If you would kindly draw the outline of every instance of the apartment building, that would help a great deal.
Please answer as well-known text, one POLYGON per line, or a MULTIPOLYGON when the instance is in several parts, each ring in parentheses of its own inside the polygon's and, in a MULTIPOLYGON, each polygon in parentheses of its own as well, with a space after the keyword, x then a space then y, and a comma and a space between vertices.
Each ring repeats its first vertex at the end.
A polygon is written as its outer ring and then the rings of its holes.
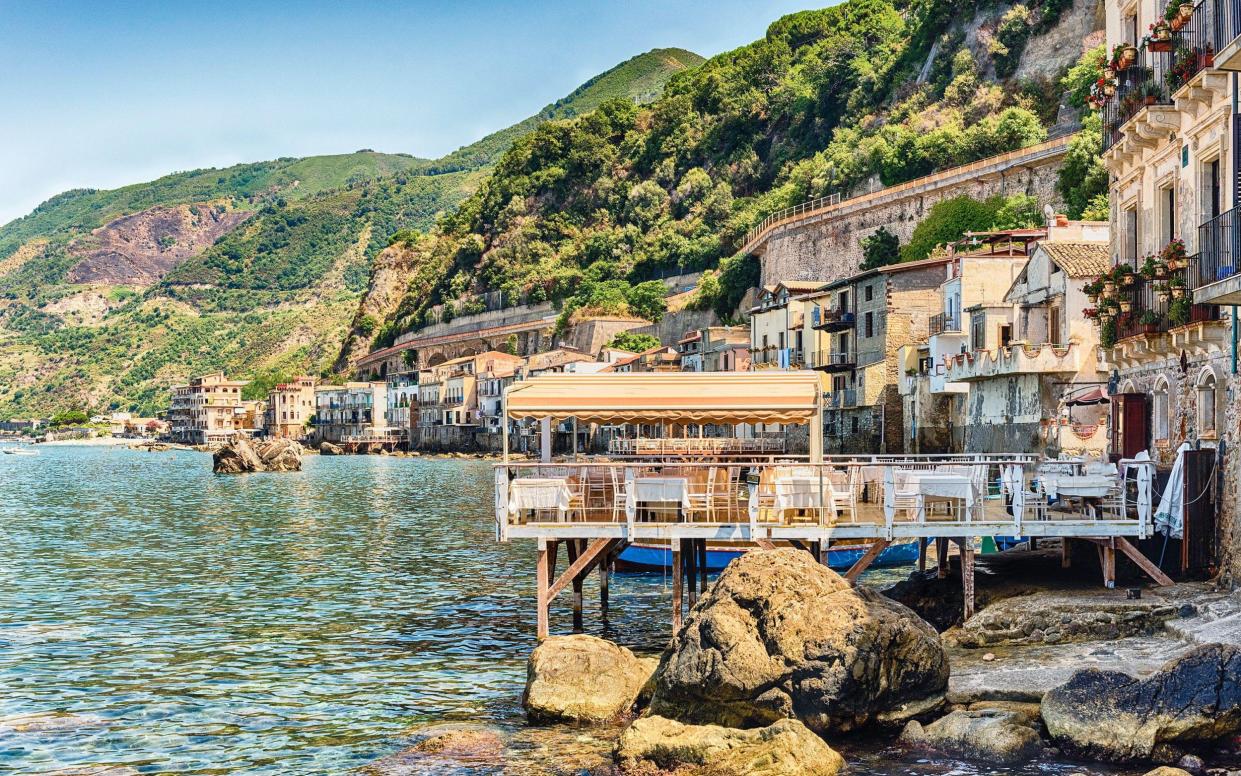
POLYGON ((785 281, 760 289, 755 304, 750 310, 750 348, 752 369, 800 369, 805 362, 804 325, 806 304, 801 297, 822 287, 825 281, 785 281))
POLYGON ((418 415, 418 375, 416 371, 405 371, 397 373, 391 373, 385 378, 387 383, 385 417, 388 428, 399 437, 400 444, 408 446, 411 436, 411 429, 416 423, 418 415))
POLYGON ((1179 5, 1169 13, 1165 2, 1105 0, 1108 48, 1121 47, 1101 109, 1104 153, 1114 229, 1110 248, 1114 275, 1102 290, 1097 313, 1111 379, 1111 455, 1124 458, 1146 451, 1162 466, 1171 466, 1185 443, 1191 448, 1183 471, 1210 483, 1213 471, 1222 473, 1219 488, 1195 486, 1197 518, 1185 522, 1199 526, 1195 536, 1185 536, 1199 567, 1214 558, 1241 572, 1241 549, 1235 505, 1240 497, 1241 457, 1224 452, 1238 442, 1237 390, 1236 304, 1241 303, 1237 224, 1240 118, 1237 114, 1237 72, 1241 70, 1241 9, 1234 0, 1179 5), (1215 552, 1215 536, 1222 538, 1221 552, 1215 552))
POLYGON ((1100 361, 1098 330, 1082 311, 1090 305, 1083 286, 1109 268, 1108 224, 1060 220, 1047 228, 1047 235, 1035 243, 1030 256, 1002 298, 1008 308, 989 312, 971 310, 967 350, 947 359, 946 381, 968 384, 964 452, 1040 452, 1054 457, 1064 453, 1100 455, 1106 447, 1106 408, 1097 400, 1083 407, 1085 396, 1098 394, 1109 378, 1100 361))
POLYGON ((748 371, 750 366, 750 326, 715 326, 689 331, 676 344, 682 371, 694 372, 715 371, 748 371))
POLYGON ((242 390, 248 381, 229 380, 222 372, 192 378, 187 384, 175 386, 171 389, 171 401, 168 416, 171 437, 173 441, 191 445, 224 444, 235 434, 244 431, 246 411, 242 398, 242 390))
POLYGON ((397 436, 388 426, 385 417, 387 382, 376 381, 372 382, 349 382, 342 385, 320 385, 315 388, 315 407, 314 426, 318 439, 336 444, 393 443, 397 441, 397 436))
POLYGON ((497 351, 488 351, 483 353, 453 359, 420 371, 418 377, 418 416, 411 440, 411 445, 436 449, 468 447, 475 445, 474 434, 485 422, 481 408, 479 391, 480 377, 499 377, 513 374, 527 361, 521 357, 497 351))
POLYGON ((800 340, 813 346, 806 356, 807 365, 824 373, 829 384, 825 399, 825 449, 831 452, 900 452, 904 450, 903 413, 899 376, 904 368, 898 361, 901 347, 926 338, 931 316, 940 311, 939 291, 949 259, 937 258, 868 270, 821 286, 797 300, 807 307, 800 340))
POLYGON ((303 376, 289 382, 277 384, 268 394, 266 413, 265 431, 268 436, 301 440, 307 435, 311 421, 315 412, 315 387, 318 381, 315 377, 303 376))
POLYGON ((639 372, 677 372, 682 371, 680 367, 680 354, 675 346, 661 345, 607 365, 601 371, 606 371, 622 373, 639 372))
POLYGON ((948 364, 954 357, 971 349, 995 349, 1008 346, 1012 338, 1012 305, 1004 298, 1029 258, 1034 244, 1046 235, 1046 228, 968 233, 961 241, 948 247, 949 260, 939 290, 941 311, 930 317, 927 340, 904 346, 898 359, 905 374, 900 386, 904 404, 906 451, 918 453, 962 452, 965 448, 966 400, 970 384, 947 379, 948 364))

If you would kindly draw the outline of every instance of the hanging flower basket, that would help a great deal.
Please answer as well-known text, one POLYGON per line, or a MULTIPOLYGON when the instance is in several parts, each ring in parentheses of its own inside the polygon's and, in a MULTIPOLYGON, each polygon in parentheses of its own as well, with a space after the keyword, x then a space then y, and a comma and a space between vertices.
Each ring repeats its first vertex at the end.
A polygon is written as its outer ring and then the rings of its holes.
POLYGON ((1187 22, 1193 17, 1194 8, 1192 4, 1188 2, 1182 2, 1177 9, 1178 16, 1183 22, 1187 22))
POLYGON ((1116 282, 1110 279, 1104 282, 1104 296, 1110 298, 1116 293, 1116 282))

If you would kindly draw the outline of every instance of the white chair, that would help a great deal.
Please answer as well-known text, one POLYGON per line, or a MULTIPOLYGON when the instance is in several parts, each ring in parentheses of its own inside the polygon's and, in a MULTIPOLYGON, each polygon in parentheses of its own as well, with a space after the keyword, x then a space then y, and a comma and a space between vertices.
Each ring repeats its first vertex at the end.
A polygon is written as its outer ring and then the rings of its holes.
POLYGON ((612 522, 620 522, 625 515, 626 505, 628 498, 628 480, 619 467, 609 465, 608 470, 611 479, 612 495, 612 522))
POLYGON ((703 478, 701 470, 686 472, 688 483, 688 490, 687 494, 691 512, 700 512, 705 513, 707 522, 712 522, 714 515, 714 503, 716 471, 716 467, 708 467, 703 478))

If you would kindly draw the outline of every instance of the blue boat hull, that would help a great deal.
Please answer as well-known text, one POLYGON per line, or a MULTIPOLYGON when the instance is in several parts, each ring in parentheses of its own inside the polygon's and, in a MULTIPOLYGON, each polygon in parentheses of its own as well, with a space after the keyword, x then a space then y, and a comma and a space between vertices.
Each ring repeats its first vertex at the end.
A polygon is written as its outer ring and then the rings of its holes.
MULTIPOLYGON (((631 545, 623 549, 618 556, 616 566, 618 571, 642 572, 647 571, 666 571, 672 567, 671 550, 667 546, 631 545)), ((890 545, 872 562, 872 567, 892 567, 912 564, 917 561, 918 551, 917 541, 890 545)), ((848 545, 828 548, 828 566, 833 569, 842 570, 848 569, 862 557, 869 545, 848 545)), ((707 550, 707 571, 712 572, 722 571, 730 561, 740 556, 745 551, 740 549, 713 549, 709 546, 707 550)))

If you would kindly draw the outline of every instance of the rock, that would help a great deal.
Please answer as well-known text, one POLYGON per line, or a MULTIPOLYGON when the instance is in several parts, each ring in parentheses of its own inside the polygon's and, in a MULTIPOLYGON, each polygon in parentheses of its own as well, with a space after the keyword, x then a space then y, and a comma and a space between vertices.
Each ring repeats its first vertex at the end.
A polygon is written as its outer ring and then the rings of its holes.
POLYGON ((1187 754, 1181 758, 1177 763, 1178 767, 1187 771, 1194 772, 1200 772, 1205 768, 1205 763, 1202 758, 1192 754, 1187 754))
POLYGON ((581 634, 546 638, 529 657, 523 704, 531 721, 542 722, 567 721, 602 721, 612 719, 630 711, 648 686, 658 662, 655 658, 638 658, 628 649, 596 637, 581 634))
POLYGON ((1169 755, 1179 747, 1210 742, 1241 731, 1241 648, 1218 644, 1203 645, 1170 662, 1148 678, 1140 680, 1123 673, 1090 669, 1076 672, 1067 683, 1048 692, 1043 699, 1042 718, 1051 736, 1069 752, 1097 759, 1119 762, 1156 759, 1170 763, 1177 760, 1169 755))
POLYGON ((345 453, 341 447, 327 441, 322 441, 319 446, 319 453, 322 455, 344 455, 345 453))
POLYGON ((283 438, 276 438, 261 441, 255 445, 255 450, 265 467, 266 471, 280 472, 301 471, 301 447, 299 443, 283 438))
POLYGON ((1167 766, 1160 766, 1147 772, 1144 776, 1193 776, 1186 771, 1179 768, 1167 766))
POLYGON ((1031 725, 1031 720, 1023 713, 998 709, 982 709, 967 711, 955 711, 926 726, 916 721, 910 721, 900 736, 904 744, 930 748, 951 756, 998 765, 1011 765, 1028 761, 1038 756, 1043 744, 1038 733, 1031 725))
POLYGON ((616 747, 615 756, 624 768, 635 771, 640 763, 649 763, 661 769, 675 770, 679 774, 707 773, 734 776, 757 774, 764 776, 834 776, 844 768, 844 759, 798 720, 784 719, 762 728, 742 730, 710 725, 686 725, 657 715, 636 720, 622 735, 616 747), (684 766, 692 766, 689 770, 680 770, 684 766))
POLYGON ((1004 599, 1004 606, 988 606, 966 622, 944 632, 945 643, 972 649, 1005 645, 1050 644, 1118 639, 1152 634, 1162 629, 1165 622, 1177 616, 1177 605, 1157 600, 1126 600, 1107 593, 1051 590, 1033 592, 1004 599))
POLYGON ((297 443, 287 439, 274 439, 262 441, 256 444, 242 436, 238 436, 231 442, 223 446, 213 454, 213 472, 229 474, 271 471, 297 471, 301 469, 300 447, 297 443))
POLYGON ((998 710, 1018 713, 1026 718, 1030 724, 1038 724, 1041 720, 1041 704, 1036 702, 1027 702, 1000 700, 990 700, 971 703, 967 709, 971 711, 990 710, 998 710))
POLYGON ((428 727, 417 731, 419 739, 414 745, 368 764, 359 771, 368 776, 403 776, 422 773, 433 770, 435 765, 464 765, 483 766, 500 764, 506 740, 494 729, 479 725, 451 723, 428 727))
POLYGON ((995 654, 991 652, 987 652, 982 656, 982 660, 988 662, 993 662, 996 658, 995 654))
POLYGON ((759 727, 793 716, 818 733, 845 731, 872 721, 899 723, 941 705, 949 674, 948 660, 934 629, 907 608, 866 588, 856 588, 801 550, 750 551, 731 563, 695 607, 661 658, 651 712, 690 723, 743 727, 759 727))

